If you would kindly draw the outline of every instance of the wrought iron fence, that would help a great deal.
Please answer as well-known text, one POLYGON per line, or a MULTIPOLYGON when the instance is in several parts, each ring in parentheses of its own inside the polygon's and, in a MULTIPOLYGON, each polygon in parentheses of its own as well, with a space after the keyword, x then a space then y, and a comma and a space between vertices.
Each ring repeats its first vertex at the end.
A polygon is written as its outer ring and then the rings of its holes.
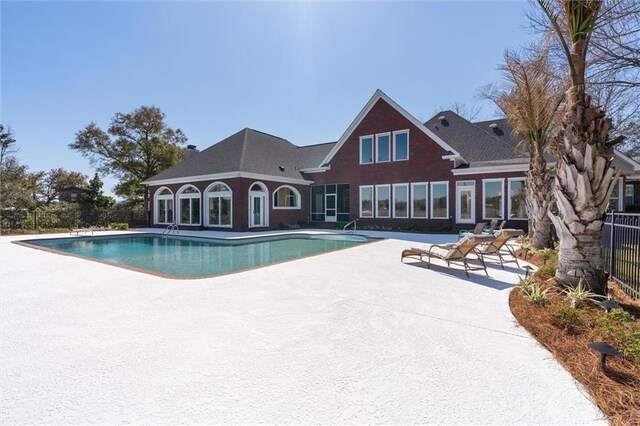
POLYGON ((607 214, 602 234, 602 242, 605 258, 605 267, 610 276, 618 282, 627 294, 635 298, 640 298, 640 213, 620 213, 614 212, 607 214))

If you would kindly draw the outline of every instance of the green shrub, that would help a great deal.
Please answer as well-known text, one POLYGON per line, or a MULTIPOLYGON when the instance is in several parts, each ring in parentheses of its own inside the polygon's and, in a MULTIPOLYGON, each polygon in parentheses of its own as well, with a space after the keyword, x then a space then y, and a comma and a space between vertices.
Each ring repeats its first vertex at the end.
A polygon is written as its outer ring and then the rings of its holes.
POLYGON ((110 223, 109 227, 110 229, 119 230, 127 230, 128 228, 128 223, 124 222, 112 222, 114 223, 110 223))
POLYGON ((535 304, 542 305, 546 304, 549 300, 550 288, 543 289, 537 281, 532 277, 523 278, 519 277, 519 282, 518 286, 522 294, 530 303, 535 304))
POLYGON ((596 332, 601 335, 603 339, 619 349, 630 361, 640 364, 640 322, 627 312, 622 309, 613 309, 604 316, 600 317, 595 320, 596 332))
POLYGON ((557 268, 555 263, 546 263, 537 269, 535 273, 537 275, 543 275, 551 277, 555 276, 557 268))
POLYGON ((561 291, 565 300, 570 303, 570 306, 575 309, 581 306, 587 302, 594 302, 604 297, 590 291, 586 286, 583 279, 581 278, 578 283, 575 287, 570 286, 561 291))
POLYGON ((586 313, 586 309, 577 309, 559 305, 555 305, 551 311, 551 322, 554 326, 567 331, 573 334, 577 332, 579 328, 585 324, 584 317, 586 313))

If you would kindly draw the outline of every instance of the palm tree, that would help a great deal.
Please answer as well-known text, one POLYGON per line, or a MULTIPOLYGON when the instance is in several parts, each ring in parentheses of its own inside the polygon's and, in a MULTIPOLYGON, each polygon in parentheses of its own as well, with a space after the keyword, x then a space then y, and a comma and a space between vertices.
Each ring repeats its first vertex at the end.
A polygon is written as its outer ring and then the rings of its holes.
POLYGON ((524 57, 508 50, 504 55, 505 63, 501 68, 504 72, 507 83, 505 87, 492 90, 487 96, 494 101, 506 116, 515 133, 523 139, 521 146, 528 151, 530 159, 525 184, 526 196, 525 200, 529 217, 529 231, 534 247, 541 249, 551 246, 551 221, 547 213, 552 199, 552 176, 547 164, 545 153, 555 130, 557 112, 564 96, 563 87, 549 65, 546 50, 535 49, 532 56, 524 57))
POLYGON ((561 285, 576 285, 583 276, 591 290, 600 293, 605 292, 604 264, 600 241, 603 222, 610 196, 619 175, 613 164, 613 146, 622 141, 621 137, 610 140, 611 121, 600 108, 591 104, 591 98, 587 93, 585 77, 590 38, 597 25, 603 0, 537 0, 548 19, 567 62, 569 81, 564 110, 555 151, 557 162, 553 193, 558 207, 558 214, 549 213, 560 240, 556 278, 561 285))

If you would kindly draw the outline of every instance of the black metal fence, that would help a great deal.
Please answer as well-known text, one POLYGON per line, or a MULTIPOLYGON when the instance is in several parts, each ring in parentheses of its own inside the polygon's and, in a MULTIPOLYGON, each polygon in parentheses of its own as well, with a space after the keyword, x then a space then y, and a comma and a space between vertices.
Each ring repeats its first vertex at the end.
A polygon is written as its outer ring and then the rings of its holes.
POLYGON ((610 276, 618 282, 627 294, 635 298, 640 298, 640 213, 621 213, 613 212, 606 215, 606 222, 603 228, 602 237, 605 259, 605 267, 610 276))
POLYGON ((97 227, 107 227, 114 222, 126 222, 129 227, 142 227, 147 226, 147 220, 144 213, 132 211, 125 212, 121 211, 105 210, 84 211, 79 209, 37 209, 33 210, 21 209, 10 210, 6 209, 0 212, 0 229, 2 233, 6 233, 18 230, 30 230, 64 228, 97 227))

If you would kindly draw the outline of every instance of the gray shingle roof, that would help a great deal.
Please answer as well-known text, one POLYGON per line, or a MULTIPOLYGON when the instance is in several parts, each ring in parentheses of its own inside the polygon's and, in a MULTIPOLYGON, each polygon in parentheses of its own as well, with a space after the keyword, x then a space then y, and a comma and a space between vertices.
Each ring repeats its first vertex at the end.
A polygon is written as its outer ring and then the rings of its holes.
POLYGON ((488 164, 493 162, 524 163, 528 161, 528 154, 524 151, 515 148, 519 141, 513 134, 512 129, 504 118, 473 123, 460 116, 452 111, 441 111, 425 123, 426 127, 433 131, 446 142, 459 152, 464 159, 471 166, 478 163, 488 164), (489 126, 495 122, 494 128, 489 126), (445 117, 441 121, 440 117, 445 117))
MULTIPOLYGON (((147 182, 186 177, 232 172, 242 172, 267 175, 277 177, 295 179, 308 179, 301 171, 299 151, 302 149, 284 139, 251 129, 245 128, 197 154, 147 180, 147 182)), ((310 153, 310 158, 316 158, 319 152, 329 148, 316 148, 310 147, 306 151, 310 153)))

